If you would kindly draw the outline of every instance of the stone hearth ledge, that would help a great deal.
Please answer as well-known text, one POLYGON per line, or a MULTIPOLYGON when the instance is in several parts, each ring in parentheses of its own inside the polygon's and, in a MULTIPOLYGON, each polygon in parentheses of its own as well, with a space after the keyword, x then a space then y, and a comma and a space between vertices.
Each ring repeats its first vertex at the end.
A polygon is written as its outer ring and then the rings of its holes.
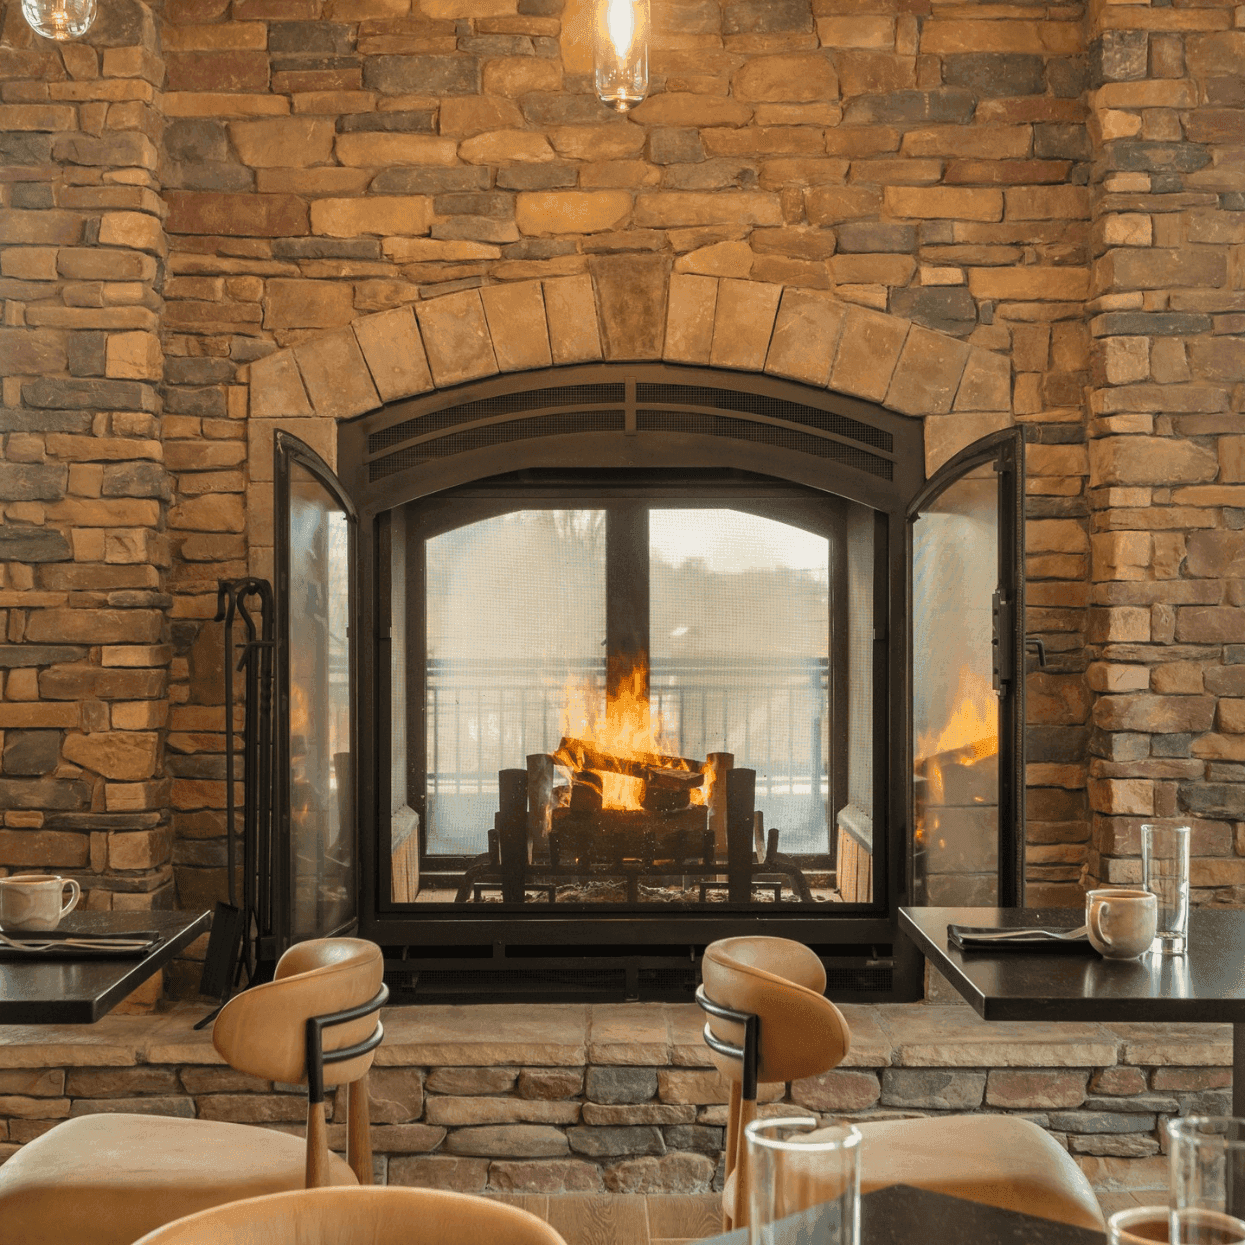
MULTIPOLYGON (((594 1190, 698 1192, 721 1185, 720 1151, 726 1089, 701 1040, 702 1015, 694 1005, 483 1005, 386 1008, 386 1031, 371 1080, 377 1179, 464 1189, 551 1193, 594 1190)), ((852 1029, 853 1047, 839 1069, 809 1080, 763 1089, 763 1112, 816 1114, 819 1118, 890 1118, 977 1110, 1008 1111, 1037 1121, 1068 1147, 1101 1193, 1162 1189, 1167 1176, 1159 1135, 1165 1117, 1179 1113, 1226 1111, 1231 1059, 1230 1025, 982 1022, 966 1005, 914 1004, 841 1007, 852 1029)), ((298 1133, 305 1109, 298 1087, 267 1084, 224 1068, 206 1031, 192 1029, 208 1008, 183 1002, 155 1015, 112 1015, 91 1026, 0 1026, 0 1156, 5 1157, 61 1119, 103 1111, 133 1111, 247 1122, 298 1133)), ((344 1145, 344 1125, 330 1125, 330 1144, 344 1145)))

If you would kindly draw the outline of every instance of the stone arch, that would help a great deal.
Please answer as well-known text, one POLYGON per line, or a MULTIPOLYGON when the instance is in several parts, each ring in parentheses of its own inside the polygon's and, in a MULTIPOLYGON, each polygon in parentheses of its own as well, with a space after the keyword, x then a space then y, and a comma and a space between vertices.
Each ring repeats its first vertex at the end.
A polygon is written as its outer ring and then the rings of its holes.
POLYGON ((978 437, 1013 423, 1010 358, 893 316, 799 287, 668 272, 636 257, 618 256, 595 262, 592 273, 471 288, 366 316, 256 361, 250 368, 248 529, 253 573, 270 574, 266 549, 270 544, 272 433, 278 427, 299 435, 336 466, 336 423, 370 412, 390 402, 510 372, 594 362, 670 362, 764 373, 872 401, 899 413, 923 419, 926 472, 978 437))

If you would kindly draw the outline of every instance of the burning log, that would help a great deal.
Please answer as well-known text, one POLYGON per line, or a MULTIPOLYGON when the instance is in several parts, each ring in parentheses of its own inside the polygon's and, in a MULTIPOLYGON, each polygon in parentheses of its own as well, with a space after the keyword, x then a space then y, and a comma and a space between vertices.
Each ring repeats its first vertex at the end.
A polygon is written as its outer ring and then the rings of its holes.
POLYGON ((555 762, 574 771, 592 771, 625 775, 653 782, 655 774, 659 785, 672 787, 682 784, 689 788, 702 786, 704 779, 702 762, 656 753, 639 752, 626 756, 607 751, 588 741, 563 736, 554 755, 555 762))

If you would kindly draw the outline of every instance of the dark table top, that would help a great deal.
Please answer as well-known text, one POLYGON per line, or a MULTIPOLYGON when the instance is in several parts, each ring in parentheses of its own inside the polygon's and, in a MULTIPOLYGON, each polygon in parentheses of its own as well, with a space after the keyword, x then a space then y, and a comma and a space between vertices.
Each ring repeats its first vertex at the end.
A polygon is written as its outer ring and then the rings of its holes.
POLYGON ((142 958, 119 959, 0 961, 0 1024, 94 1023, 210 927, 210 913, 138 911, 133 912, 73 912, 63 919, 58 930, 82 934, 151 931, 161 936, 157 945, 142 958))
POLYGON ((1182 958, 1146 954, 1136 960, 1107 960, 1090 951, 1019 952, 1014 950, 959 951, 947 945, 947 924, 1005 928, 1028 926, 1074 929, 1085 922, 1080 909, 899 908, 899 927, 984 1019, 1131 1022, 1245 1022, 1245 909, 1195 909, 1190 913, 1189 950, 1182 958))
MULTIPOLYGON (((896 1185, 863 1195, 861 1201, 861 1245, 967 1245, 1102 1245, 1106 1242, 1104 1233, 1057 1222, 909 1186, 896 1185)), ((747 1230, 740 1230, 706 1240, 700 1245, 747 1245, 747 1230)), ((794 1230, 789 1243, 776 1233, 776 1245, 805 1245, 806 1238, 794 1230)))

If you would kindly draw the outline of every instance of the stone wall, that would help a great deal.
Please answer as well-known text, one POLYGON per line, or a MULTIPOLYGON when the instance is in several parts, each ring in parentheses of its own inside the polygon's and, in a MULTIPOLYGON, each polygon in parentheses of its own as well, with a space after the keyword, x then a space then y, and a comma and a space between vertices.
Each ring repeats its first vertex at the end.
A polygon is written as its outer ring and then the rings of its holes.
MULTIPOLYGON (((704 1016, 693 1006, 633 1005, 389 1009, 371 1081, 372 1134, 378 1180, 473 1192, 698 1192, 720 1187, 727 1085, 710 1065, 700 1032, 704 1016)), ((965 1006, 917 1005, 843 1008, 852 1030, 852 1049, 840 1068, 806 1081, 762 1087, 763 1113, 815 1115, 821 1121, 927 1117, 978 1111, 1015 1114, 1040 1124, 1071 1152, 1100 1195, 1161 1191, 1168 1185, 1161 1127, 1173 1115, 1228 1112, 1231 1050, 1230 1028, 1224 1026, 983 1023, 965 1006)), ((91 1027, 0 1028, 0 1158, 63 1119, 99 1112, 126 1111, 249 1123, 298 1132, 305 1116, 305 1090, 258 1081, 223 1067, 206 1033, 190 1028, 203 1009, 182 1006, 162 1017, 109 1017, 91 1027)), ((330 1145, 344 1146, 344 1100, 329 1127, 330 1145)))
POLYGON ((1199 897, 1235 899, 1243 690, 1233 674, 1245 640, 1239 607, 1242 333, 1241 19, 1229 4, 991 6, 966 17, 962 6, 921 0, 667 0, 655 5, 651 97, 625 120, 604 111, 590 92, 586 0, 168 0, 154 19, 136 0, 111 1, 87 42, 58 49, 33 37, 9 0, 0 45, 3 442, 0 612, 5 616, 1 867, 55 867, 82 879, 92 905, 204 904, 223 893, 223 721, 214 585, 269 542, 268 459, 246 431, 250 364, 375 315, 482 288, 639 272, 783 286, 893 318, 1010 359, 1013 415, 1029 427, 1029 628, 1046 640, 1052 664, 1029 678, 1029 880, 1033 900, 1077 903, 1079 877, 1134 877, 1140 818, 1194 815, 1199 897))

